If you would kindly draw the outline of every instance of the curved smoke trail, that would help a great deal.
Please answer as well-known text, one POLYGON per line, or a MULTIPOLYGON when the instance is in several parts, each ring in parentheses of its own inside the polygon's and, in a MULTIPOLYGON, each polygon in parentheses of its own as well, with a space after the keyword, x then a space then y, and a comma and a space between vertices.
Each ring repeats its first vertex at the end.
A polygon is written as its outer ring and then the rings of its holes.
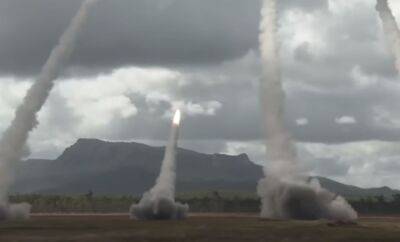
MULTIPOLYGON (((61 69, 68 60, 74 49, 75 43, 78 36, 87 17, 88 8, 97 0, 85 0, 77 14, 73 19, 67 29, 61 37, 57 46, 53 49, 38 78, 28 91, 22 103, 16 110, 14 119, 9 127, 4 133, 0 142, 0 202, 1 206, 0 213, 0 219, 3 217, 14 217, 6 214, 13 210, 8 203, 8 192, 13 176, 15 163, 23 157, 29 133, 38 125, 37 114, 43 106, 53 87, 54 81, 58 76, 61 69)), ((29 214, 30 206, 25 205, 20 208, 25 210, 25 214, 29 214)))
POLYGON ((301 175, 297 167, 297 158, 295 145, 289 133, 284 124, 284 110, 285 94, 282 87, 277 29, 277 21, 276 0, 263 0, 263 5, 261 13, 260 34, 259 38, 263 69, 260 86, 261 90, 261 103, 263 110, 265 129, 267 137, 266 145, 270 162, 264 169, 265 177, 259 181, 257 190, 262 202, 261 217, 283 219, 321 219, 319 218, 346 220, 353 220, 357 218, 357 214, 345 200, 345 199, 330 192, 320 187, 318 182, 309 182, 308 179, 301 175))
POLYGON ((381 20, 382 20, 383 28, 389 47, 394 56, 396 60, 396 67, 398 72, 400 73, 400 31, 395 18, 389 6, 388 1, 389 0, 377 0, 377 3, 376 8, 379 13, 381 20))
POLYGON ((176 168, 176 152, 179 135, 180 116, 181 116, 180 112, 178 109, 174 116, 170 135, 166 149, 159 176, 154 187, 149 191, 143 194, 142 198, 138 204, 133 204, 130 209, 130 214, 131 218, 147 220, 154 219, 182 219, 186 217, 189 209, 188 205, 175 202, 175 190, 176 168))

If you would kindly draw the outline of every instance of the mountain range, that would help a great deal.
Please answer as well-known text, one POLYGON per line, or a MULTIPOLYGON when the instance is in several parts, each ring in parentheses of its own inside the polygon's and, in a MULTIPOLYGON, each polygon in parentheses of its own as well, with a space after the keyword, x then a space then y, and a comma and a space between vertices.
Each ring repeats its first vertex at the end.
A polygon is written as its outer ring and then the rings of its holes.
MULTIPOLYGON (((55 160, 32 159, 18 163, 15 183, 12 188, 12 193, 69 194, 81 194, 92 190, 95 194, 120 195, 139 195, 152 187, 159 172, 165 147, 155 147, 139 143, 115 142, 109 142, 93 139, 79 139, 76 143, 69 147, 55 160)), ((255 193, 258 180, 263 176, 262 167, 252 162, 246 154, 242 154, 234 156, 221 154, 205 154, 185 149, 179 149, 177 153, 177 192, 190 192, 223 191, 255 193)), ((318 177, 322 186, 334 192, 349 198, 354 197, 361 197, 382 195, 388 197, 400 192, 387 187, 365 189, 340 183, 323 177, 318 177)))

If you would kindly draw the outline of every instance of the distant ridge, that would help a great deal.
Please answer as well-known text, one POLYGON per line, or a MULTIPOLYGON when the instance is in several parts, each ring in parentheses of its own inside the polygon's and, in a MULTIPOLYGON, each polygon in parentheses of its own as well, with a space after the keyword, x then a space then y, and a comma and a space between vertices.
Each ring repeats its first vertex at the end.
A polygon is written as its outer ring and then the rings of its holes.
MULTIPOLYGON (((119 195, 140 195, 152 186, 158 174, 165 147, 156 147, 134 142, 108 142, 95 139, 79 139, 76 143, 69 147, 55 160, 42 160, 34 159, 19 163, 15 186, 11 190, 15 193, 71 194, 81 194, 93 189, 96 194, 119 195)), ((251 161, 245 153, 235 156, 219 154, 205 154, 185 149, 178 149, 177 186, 178 192, 191 192, 221 190, 225 191, 255 193, 258 180, 262 177, 262 168, 251 161)), ((343 184, 326 178, 319 177, 321 185, 336 193, 349 197, 362 197, 382 195, 388 197, 400 192, 387 187, 366 189, 343 184)))

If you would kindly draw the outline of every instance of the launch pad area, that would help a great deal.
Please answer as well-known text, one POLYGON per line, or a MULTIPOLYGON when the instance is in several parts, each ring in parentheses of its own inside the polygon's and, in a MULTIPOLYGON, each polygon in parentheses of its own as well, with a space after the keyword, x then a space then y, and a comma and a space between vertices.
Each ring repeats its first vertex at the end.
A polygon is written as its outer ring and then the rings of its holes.
POLYGON ((360 219, 357 224, 332 226, 326 221, 315 221, 311 222, 299 221, 284 221, 262 220, 252 214, 193 214, 187 220, 173 221, 143 221, 129 220, 128 215, 118 214, 98 215, 94 214, 90 215, 75 214, 71 215, 48 215, 43 214, 32 216, 31 220, 16 222, 4 222, 0 224, 0 241, 9 241, 13 242, 24 241, 33 241, 37 242, 48 241, 56 242, 67 241, 104 242, 135 241, 161 241, 165 242, 172 241, 216 241, 220 242, 267 241, 325 241, 339 241, 343 242, 350 241, 391 241, 396 242, 400 241, 400 217, 365 217, 360 219))

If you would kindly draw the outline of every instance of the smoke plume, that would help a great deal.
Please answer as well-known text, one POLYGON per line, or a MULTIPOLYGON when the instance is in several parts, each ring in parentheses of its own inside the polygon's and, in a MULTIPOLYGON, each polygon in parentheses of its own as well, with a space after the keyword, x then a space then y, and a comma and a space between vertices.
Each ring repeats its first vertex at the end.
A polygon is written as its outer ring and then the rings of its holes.
POLYGON ((388 1, 389 0, 377 0, 377 3, 376 8, 379 13, 381 19, 383 24, 383 29, 388 42, 389 48, 392 52, 396 60, 396 67, 399 73, 400 73, 400 31, 395 18, 389 6, 388 1))
POLYGON ((186 218, 189 208, 187 204, 182 204, 178 202, 175 202, 175 190, 176 168, 176 153, 178 138, 180 119, 180 112, 178 109, 174 116, 171 132, 165 152, 164 159, 163 159, 160 173, 155 185, 151 190, 145 193, 138 204, 133 204, 130 209, 130 214, 131 218, 142 219, 140 220, 169 219, 181 219, 186 218))
POLYGON ((311 182, 303 175, 299 172, 295 145, 289 133, 284 124, 284 110, 285 94, 282 87, 277 29, 277 21, 276 0, 263 0, 263 5, 261 13, 262 19, 260 26, 260 35, 259 37, 263 68, 260 86, 261 88, 261 103, 263 110, 265 129, 268 138, 266 142, 269 164, 264 167, 265 178, 259 181, 257 190, 262 202, 261 217, 279 219, 308 219, 312 220, 321 218, 339 220, 353 220, 357 218, 357 214, 345 200, 345 199, 326 190, 320 187, 318 181, 311 182))
POLYGON ((0 142, 0 219, 26 218, 29 216, 30 206, 26 204, 12 205, 8 205, 8 193, 9 187, 12 182, 15 164, 26 155, 26 143, 30 132, 38 125, 37 114, 45 103, 54 84, 53 82, 58 76, 61 69, 68 60, 74 48, 77 37, 87 17, 87 12, 89 8, 96 0, 85 0, 79 11, 67 29, 61 37, 57 46, 52 51, 37 80, 28 91, 22 103, 16 110, 14 119, 9 127, 4 133, 0 142))

